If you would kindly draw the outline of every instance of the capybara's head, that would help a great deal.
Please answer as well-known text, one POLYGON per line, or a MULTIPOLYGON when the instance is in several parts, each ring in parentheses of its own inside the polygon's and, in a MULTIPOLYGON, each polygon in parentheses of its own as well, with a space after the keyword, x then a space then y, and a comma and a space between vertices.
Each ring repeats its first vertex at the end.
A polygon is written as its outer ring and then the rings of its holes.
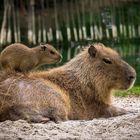
POLYGON ((51 64, 56 63, 61 61, 62 57, 62 56, 52 45, 46 44, 40 44, 39 49, 40 47, 40 53, 41 57, 40 55, 42 63, 43 63, 46 64, 44 63, 51 64))
POLYGON ((96 86, 102 86, 98 88, 101 88, 106 87, 110 89, 127 89, 133 86, 134 82, 136 78, 136 73, 134 69, 127 63, 123 60, 122 59, 118 53, 110 48, 106 47, 102 44, 100 43, 96 43, 98 44, 90 45, 88 49, 89 59, 89 63, 91 64, 90 71, 90 77, 92 77, 94 84, 98 85, 96 86))

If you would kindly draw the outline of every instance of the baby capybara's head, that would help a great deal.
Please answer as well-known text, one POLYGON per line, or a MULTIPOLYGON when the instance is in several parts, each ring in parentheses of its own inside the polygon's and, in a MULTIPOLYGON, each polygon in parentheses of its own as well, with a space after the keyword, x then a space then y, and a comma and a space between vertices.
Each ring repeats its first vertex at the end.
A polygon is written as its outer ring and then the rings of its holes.
POLYGON ((97 86, 101 86, 100 88, 106 87, 112 89, 127 89, 133 86, 134 82, 136 78, 136 73, 134 69, 127 63, 123 60, 122 59, 118 53, 110 48, 106 47, 102 44, 101 43, 97 43, 97 44, 92 45, 88 48, 89 58, 89 62, 92 63, 91 66, 90 77, 93 77, 94 80, 93 81, 97 86))
POLYGON ((53 64, 61 61, 62 57, 62 56, 52 45, 48 44, 41 44, 37 47, 39 47, 40 60, 42 64, 53 64))

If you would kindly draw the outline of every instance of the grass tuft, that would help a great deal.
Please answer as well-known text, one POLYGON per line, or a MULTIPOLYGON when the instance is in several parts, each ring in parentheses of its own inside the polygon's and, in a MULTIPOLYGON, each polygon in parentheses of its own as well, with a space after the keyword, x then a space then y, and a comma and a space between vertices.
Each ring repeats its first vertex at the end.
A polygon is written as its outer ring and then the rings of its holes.
POLYGON ((140 96, 140 86, 134 86, 134 87, 126 91, 114 91, 113 95, 116 96, 125 97, 131 95, 140 96))

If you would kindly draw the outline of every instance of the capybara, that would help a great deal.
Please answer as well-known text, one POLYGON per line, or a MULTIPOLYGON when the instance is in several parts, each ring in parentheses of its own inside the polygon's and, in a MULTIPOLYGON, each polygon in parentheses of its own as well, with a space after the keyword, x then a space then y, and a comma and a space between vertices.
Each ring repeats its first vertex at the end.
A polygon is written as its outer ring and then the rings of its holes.
POLYGON ((52 64, 60 61, 61 59, 61 54, 52 46, 48 44, 41 44, 33 48, 30 48, 23 44, 19 43, 15 43, 6 47, 1 53, 0 60, 1 60, 1 64, 2 68, 6 70, 7 71, 27 72, 30 70, 31 70, 38 66, 45 64, 52 64))
POLYGON ((122 60, 118 53, 110 48, 106 47, 100 43, 95 44, 91 45, 84 50, 67 63, 65 65, 45 71, 41 71, 29 72, 28 77, 16 76, 10 77, 0 82, 0 120, 3 121, 7 119, 13 120, 24 119, 30 122, 46 122, 50 120, 56 121, 75 120, 90 120, 94 118, 105 117, 111 117, 121 115, 127 113, 126 109, 116 107, 111 105, 111 96, 112 90, 126 90, 132 86, 136 78, 136 72, 129 64, 122 60))

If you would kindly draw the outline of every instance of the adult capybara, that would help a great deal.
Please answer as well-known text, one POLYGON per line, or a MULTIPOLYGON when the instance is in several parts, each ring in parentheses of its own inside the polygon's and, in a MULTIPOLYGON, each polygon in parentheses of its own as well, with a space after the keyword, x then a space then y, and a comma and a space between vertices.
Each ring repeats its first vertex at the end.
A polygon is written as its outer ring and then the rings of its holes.
POLYGON ((60 61, 62 57, 61 55, 52 45, 48 44, 41 44, 33 48, 30 48, 23 44, 19 43, 15 43, 8 46, 1 52, 0 59, 1 65, 3 69, 9 72, 14 72, 12 71, 21 72, 27 72, 41 65, 46 64, 52 64, 56 63, 60 61))
POLYGON ((7 78, 0 83, 0 120, 2 121, 8 119, 14 120, 23 119, 33 122, 46 122, 50 120, 56 121, 65 120, 78 120, 82 119, 89 120, 94 118, 103 117, 109 117, 121 115, 127 113, 127 111, 121 108, 117 108, 111 105, 111 92, 116 89, 123 90, 130 88, 133 84, 135 80, 136 76, 136 72, 131 66, 121 59, 118 53, 110 48, 105 47, 103 44, 99 43, 88 47, 69 62, 63 66, 46 71, 30 73, 28 77, 16 76, 7 78))

